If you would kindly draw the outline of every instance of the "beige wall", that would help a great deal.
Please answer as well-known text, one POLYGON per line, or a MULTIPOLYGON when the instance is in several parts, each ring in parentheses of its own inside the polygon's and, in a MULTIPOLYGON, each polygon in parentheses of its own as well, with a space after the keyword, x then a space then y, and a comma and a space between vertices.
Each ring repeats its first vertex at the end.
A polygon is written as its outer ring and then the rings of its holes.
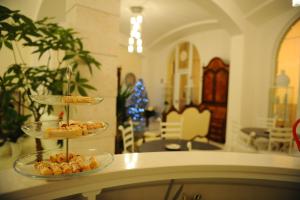
POLYGON ((130 53, 127 51, 127 47, 120 45, 119 48, 119 63, 118 67, 121 67, 122 71, 121 72, 121 85, 124 81, 124 76, 125 78, 126 74, 130 72, 135 74, 137 79, 140 78, 141 78, 142 64, 142 57, 140 54, 134 53, 130 53))
MULTIPOLYGON (((1 5, 7 7, 12 10, 21 10, 22 14, 23 14, 35 20, 37 16, 38 11, 40 7, 42 0, 26 0, 28 1, 16 0, 13 1, 9 0, 1 0, 1 5)), ((0 75, 1 75, 6 71, 7 67, 15 62, 12 51, 8 49, 3 45, 1 50, 0 53, 0 61, 1 59, 0 66, 0 75)), ((22 57, 25 62, 26 63, 31 64, 32 60, 34 60, 32 55, 31 54, 31 50, 27 48, 21 48, 20 44, 19 43, 20 50, 22 57)), ((16 50, 16 55, 17 63, 21 62, 20 56, 16 50)), ((16 48, 16 46, 14 43, 14 48, 16 48)))
MULTIPOLYGON (((74 28, 82 36, 84 45, 92 54, 95 58, 101 62, 101 70, 94 70, 93 76, 90 76, 90 84, 97 88, 97 91, 89 92, 90 96, 99 96, 104 98, 104 100, 101 104, 86 106, 79 106, 73 109, 73 119, 88 120, 102 120, 109 123, 109 128, 103 133, 97 136, 76 139, 71 141, 71 148, 94 147, 113 153, 114 149, 116 129, 116 105, 117 83, 117 76, 119 28, 119 24, 120 0, 114 0, 109 1, 100 0, 96 1, 90 0, 82 0, 78 1, 70 0, 66 0, 66 25, 74 28)), ((82 72, 89 77, 89 73, 86 66, 81 66, 82 72)))

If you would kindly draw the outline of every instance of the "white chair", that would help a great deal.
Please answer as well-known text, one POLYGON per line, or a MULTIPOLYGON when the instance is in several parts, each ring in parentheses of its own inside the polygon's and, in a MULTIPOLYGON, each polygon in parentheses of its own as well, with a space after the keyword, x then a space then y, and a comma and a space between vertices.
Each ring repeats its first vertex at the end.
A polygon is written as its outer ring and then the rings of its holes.
POLYGON ((269 129, 273 127, 275 127, 276 119, 274 118, 262 117, 258 117, 257 119, 257 123, 258 127, 269 129))
POLYGON ((160 122, 158 117, 153 123, 155 123, 155 125, 154 129, 153 129, 149 131, 144 132, 143 138, 144 140, 144 142, 152 141, 161 139, 160 134, 160 122))
POLYGON ((175 121, 169 122, 171 121, 165 122, 163 122, 159 117, 160 127, 160 135, 162 139, 182 139, 182 134, 183 118, 180 119, 180 121, 175 121))
POLYGON ((233 151, 244 152, 255 152, 257 151, 255 147, 254 149, 253 143, 256 133, 254 132, 248 134, 241 131, 241 127, 239 123, 240 122, 232 121, 231 122, 232 140, 233 140, 232 145, 230 149, 233 151))
MULTIPOLYGON (((275 118, 263 117, 258 117, 257 116, 256 123, 259 128, 263 128, 266 129, 267 132, 270 132, 270 129, 274 127, 275 127, 276 123, 276 119, 275 118)), ((258 151, 264 152, 268 150, 268 148, 269 138, 262 137, 258 137, 254 139, 253 143, 255 147, 258 151)))
POLYGON ((142 142, 140 138, 136 143, 134 140, 134 132, 133 125, 132 121, 129 121, 129 126, 125 128, 125 127, 121 125, 117 128, 122 132, 123 145, 123 149, 124 147, 123 153, 130 153, 135 151, 135 145, 137 146, 141 145, 142 142))
POLYGON ((282 128, 274 127, 269 130, 270 131, 269 136, 268 151, 275 151, 286 152, 290 153, 293 145, 292 144, 293 140, 292 135, 292 129, 290 128, 282 128))

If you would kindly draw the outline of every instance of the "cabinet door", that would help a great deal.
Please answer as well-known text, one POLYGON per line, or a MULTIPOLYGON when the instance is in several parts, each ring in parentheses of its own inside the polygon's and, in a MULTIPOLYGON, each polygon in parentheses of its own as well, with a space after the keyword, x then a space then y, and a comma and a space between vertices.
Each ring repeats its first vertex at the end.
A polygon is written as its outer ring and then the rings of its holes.
POLYGON ((227 104, 228 85, 228 72, 225 70, 220 70, 216 73, 215 77, 216 78, 215 87, 216 85, 215 92, 215 103, 222 104, 227 104))
POLYGON ((203 101, 207 103, 213 102, 214 100, 214 83, 215 75, 213 71, 209 70, 204 73, 203 88, 203 101))

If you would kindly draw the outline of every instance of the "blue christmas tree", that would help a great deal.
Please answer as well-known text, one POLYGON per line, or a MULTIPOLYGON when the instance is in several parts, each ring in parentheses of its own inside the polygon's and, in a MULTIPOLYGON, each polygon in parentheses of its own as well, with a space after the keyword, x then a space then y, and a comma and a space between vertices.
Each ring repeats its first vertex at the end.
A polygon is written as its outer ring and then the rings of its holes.
POLYGON ((148 101, 147 93, 144 86, 143 81, 140 79, 139 79, 134 87, 132 94, 131 94, 127 100, 127 112, 130 117, 134 123, 135 125, 135 130, 138 131, 142 131, 145 125, 145 118, 144 113, 147 106, 149 99, 148 101))

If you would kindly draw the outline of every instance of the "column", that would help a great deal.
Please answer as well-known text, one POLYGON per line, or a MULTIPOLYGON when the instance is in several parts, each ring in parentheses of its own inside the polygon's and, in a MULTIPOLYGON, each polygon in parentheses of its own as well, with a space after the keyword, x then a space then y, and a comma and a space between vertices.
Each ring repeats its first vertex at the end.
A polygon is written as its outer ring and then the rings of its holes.
POLYGON ((104 132, 96 136, 87 137, 76 139, 70 141, 70 149, 79 147, 88 148, 97 147, 104 151, 113 153, 114 149, 116 128, 116 107, 117 85, 117 74, 119 31, 120 11, 120 0, 112 0, 108 1, 104 0, 66 0, 66 22, 67 26, 74 28, 83 40, 84 47, 92 53, 92 54, 102 65, 100 70, 95 69, 91 77, 89 73, 88 68, 84 66, 80 66, 80 69, 85 76, 85 77, 89 77, 89 84, 93 85, 98 91, 88 91, 89 96, 99 96, 105 98, 102 103, 95 105, 84 105, 73 108, 72 113, 74 119, 87 120, 102 120, 109 123, 109 128, 104 132))

